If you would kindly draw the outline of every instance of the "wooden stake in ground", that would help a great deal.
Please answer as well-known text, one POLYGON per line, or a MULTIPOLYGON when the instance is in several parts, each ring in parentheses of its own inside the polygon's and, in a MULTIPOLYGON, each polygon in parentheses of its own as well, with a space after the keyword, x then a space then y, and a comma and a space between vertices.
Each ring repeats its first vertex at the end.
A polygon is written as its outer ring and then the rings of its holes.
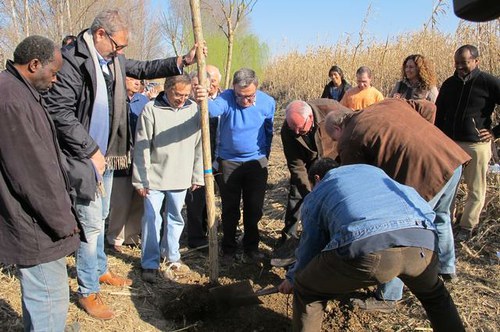
MULTIPOLYGON (((204 100, 200 105, 201 113, 201 119, 202 141, 205 187, 207 211, 209 238, 209 279, 211 283, 217 283, 219 270, 218 267, 218 252, 217 225, 215 222, 215 209, 214 186, 214 179, 212 171, 212 166, 210 142, 208 105, 208 101, 204 100)), ((197 45, 196 53, 198 72, 198 76, 199 84, 203 86, 207 86, 206 81, 205 57, 203 53, 204 40, 202 30, 200 4, 200 0, 190 0, 191 13, 195 42, 197 45)))

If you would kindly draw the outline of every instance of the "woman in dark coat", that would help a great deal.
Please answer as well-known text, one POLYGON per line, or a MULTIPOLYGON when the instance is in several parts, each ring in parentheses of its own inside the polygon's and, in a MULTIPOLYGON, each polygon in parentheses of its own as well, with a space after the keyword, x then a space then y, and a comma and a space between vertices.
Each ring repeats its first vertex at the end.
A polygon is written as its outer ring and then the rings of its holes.
POLYGON ((344 94, 351 86, 345 79, 342 69, 335 65, 330 68, 329 72, 329 76, 331 80, 324 88, 321 98, 326 98, 333 99, 339 101, 341 100, 344 94))

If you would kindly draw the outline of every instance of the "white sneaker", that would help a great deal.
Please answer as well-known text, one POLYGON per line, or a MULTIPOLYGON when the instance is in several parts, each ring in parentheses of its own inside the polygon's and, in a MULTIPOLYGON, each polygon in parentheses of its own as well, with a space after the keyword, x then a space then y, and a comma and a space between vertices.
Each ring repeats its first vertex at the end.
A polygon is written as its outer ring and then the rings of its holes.
POLYGON ((166 269, 162 272, 164 277, 168 279, 174 280, 189 273, 190 272, 190 268, 181 261, 176 261, 178 262, 168 262, 167 265, 166 269))

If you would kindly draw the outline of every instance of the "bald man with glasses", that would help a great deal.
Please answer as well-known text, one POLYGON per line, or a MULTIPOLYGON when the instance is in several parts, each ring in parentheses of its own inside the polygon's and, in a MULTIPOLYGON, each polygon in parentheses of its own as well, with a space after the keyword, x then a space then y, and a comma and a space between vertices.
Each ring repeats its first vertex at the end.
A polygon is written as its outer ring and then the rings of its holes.
POLYGON ((324 120, 329 111, 346 108, 337 101, 325 98, 308 101, 295 100, 286 107, 286 117, 281 129, 281 137, 285 156, 290 174, 290 181, 287 207, 285 215, 284 226, 271 260, 272 266, 283 267, 292 264, 295 260, 294 252, 298 244, 299 237, 298 228, 300 217, 300 210, 304 197, 312 190, 306 174, 313 162, 320 158, 329 157, 336 158, 336 144, 324 131, 324 120))

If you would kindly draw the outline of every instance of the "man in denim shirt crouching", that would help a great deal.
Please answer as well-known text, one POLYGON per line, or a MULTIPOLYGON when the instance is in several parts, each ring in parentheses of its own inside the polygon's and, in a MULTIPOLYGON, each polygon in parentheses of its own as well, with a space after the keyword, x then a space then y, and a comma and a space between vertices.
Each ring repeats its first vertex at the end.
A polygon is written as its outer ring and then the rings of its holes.
POLYGON ((296 252, 297 262, 288 272, 285 279, 279 287, 280 292, 287 293, 294 291, 293 316, 293 331, 321 331, 323 309, 330 298, 362 288, 386 282, 396 277, 400 278, 421 302, 426 311, 434 331, 464 331, 463 325, 450 295, 438 275, 439 263, 437 256, 437 237, 433 222, 435 214, 430 206, 413 188, 400 184, 392 179, 380 169, 370 165, 358 164, 338 167, 334 161, 326 158, 316 162, 309 170, 309 180, 317 185, 305 199, 302 208, 303 231, 299 247, 296 252))

